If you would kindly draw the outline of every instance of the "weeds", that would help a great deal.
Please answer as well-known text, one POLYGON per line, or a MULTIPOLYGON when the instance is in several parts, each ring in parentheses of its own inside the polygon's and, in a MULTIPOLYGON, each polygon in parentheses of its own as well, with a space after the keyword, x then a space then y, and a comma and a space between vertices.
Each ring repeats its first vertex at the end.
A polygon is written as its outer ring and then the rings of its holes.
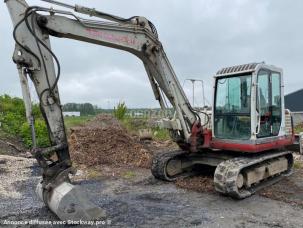
MULTIPOLYGON (((14 136, 21 137, 24 143, 27 147, 31 147, 32 144, 31 139, 31 135, 29 126, 26 119, 24 103, 22 99, 14 97, 10 97, 9 95, 0 96, 0 117, 1 129, 9 135, 14 136)), ((35 121, 36 132, 37 142, 37 146, 42 147, 47 146, 50 144, 46 125, 44 121, 38 104, 33 104, 33 113, 35 121)))
POLYGON ((123 120, 125 117, 127 112, 127 108, 125 102, 119 102, 117 106, 117 107, 114 108, 114 116, 119 120, 123 120))
POLYGON ((294 164, 294 168, 297 169, 301 169, 302 167, 302 163, 298 161, 295 161, 294 164))
POLYGON ((165 141, 170 139, 169 131, 166 129, 165 129, 158 127, 149 127, 148 120, 147 118, 135 118, 127 117, 121 121, 121 124, 130 132, 136 134, 138 134, 139 130, 144 129, 151 129, 154 140, 165 141))
POLYGON ((295 134, 296 132, 297 134, 301 132, 303 132, 303 124, 302 123, 297 125, 294 127, 295 134))
POLYGON ((127 179, 131 179, 135 177, 137 175, 132 171, 128 171, 122 174, 122 176, 123 178, 127 179))
POLYGON ((92 170, 88 170, 87 177, 89 179, 100 179, 98 178, 102 177, 102 175, 100 171, 95 170, 91 169, 92 170))
POLYGON ((64 120, 66 129, 68 130, 73 127, 78 126, 84 125, 85 124, 93 118, 95 116, 78 116, 76 117, 65 117, 64 120))
POLYGON ((155 127, 157 128, 152 128, 153 133, 153 137, 158 140, 163 141, 169 140, 170 138, 169 131, 166 129, 161 128, 159 127, 155 127))

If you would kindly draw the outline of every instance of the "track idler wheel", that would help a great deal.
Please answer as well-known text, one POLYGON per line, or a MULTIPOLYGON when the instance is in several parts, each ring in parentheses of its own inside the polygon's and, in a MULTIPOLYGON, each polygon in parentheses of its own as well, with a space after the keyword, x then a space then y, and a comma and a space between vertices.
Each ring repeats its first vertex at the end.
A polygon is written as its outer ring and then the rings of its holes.
POLYGON ((163 153, 160 153, 154 156, 152 164, 151 172, 155 178, 167 181, 173 181, 177 178, 183 173, 182 164, 182 156, 187 152, 183 151, 178 150, 180 151, 175 151, 163 153))

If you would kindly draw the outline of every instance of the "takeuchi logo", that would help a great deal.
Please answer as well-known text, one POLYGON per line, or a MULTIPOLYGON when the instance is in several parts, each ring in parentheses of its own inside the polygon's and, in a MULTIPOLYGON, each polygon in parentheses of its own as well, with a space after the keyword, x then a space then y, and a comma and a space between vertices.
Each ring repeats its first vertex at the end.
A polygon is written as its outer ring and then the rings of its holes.
POLYGON ((126 35, 118 35, 112 34, 105 32, 90 28, 86 28, 86 30, 89 34, 89 35, 103 39, 103 40, 115 43, 118 43, 130 45, 134 45, 136 44, 136 40, 126 35))

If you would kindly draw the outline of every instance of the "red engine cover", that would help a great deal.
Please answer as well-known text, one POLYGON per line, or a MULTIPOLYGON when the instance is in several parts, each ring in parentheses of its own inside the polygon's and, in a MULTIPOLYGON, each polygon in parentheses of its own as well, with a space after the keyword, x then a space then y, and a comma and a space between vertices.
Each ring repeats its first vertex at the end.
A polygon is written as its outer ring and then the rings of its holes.
POLYGON ((254 153, 261 152, 273 149, 283 148, 283 147, 288 145, 292 145, 294 141, 294 137, 292 136, 284 136, 280 137, 275 137, 263 139, 251 140, 247 140, 243 141, 239 140, 234 140, 220 139, 212 138, 211 142, 210 143, 210 148, 214 149, 218 149, 234 151, 245 152, 249 152, 254 153))

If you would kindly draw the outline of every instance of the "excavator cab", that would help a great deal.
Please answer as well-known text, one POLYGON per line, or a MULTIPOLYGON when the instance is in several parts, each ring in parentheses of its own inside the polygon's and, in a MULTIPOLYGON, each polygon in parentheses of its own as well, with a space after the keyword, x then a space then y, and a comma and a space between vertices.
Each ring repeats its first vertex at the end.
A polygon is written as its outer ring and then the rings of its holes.
POLYGON ((212 147, 218 149, 225 149, 234 151, 251 152, 258 152, 273 149, 284 145, 292 144, 292 137, 291 130, 285 128, 285 122, 284 99, 283 90, 282 69, 263 63, 254 63, 224 68, 217 72, 215 79, 214 101, 213 110, 213 134, 212 147))

